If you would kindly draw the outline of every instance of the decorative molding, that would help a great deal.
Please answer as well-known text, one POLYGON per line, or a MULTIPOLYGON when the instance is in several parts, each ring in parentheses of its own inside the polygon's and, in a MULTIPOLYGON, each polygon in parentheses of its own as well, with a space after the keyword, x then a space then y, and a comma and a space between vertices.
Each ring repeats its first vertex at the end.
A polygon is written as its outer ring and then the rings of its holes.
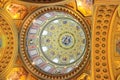
POLYGON ((36 3, 53 3, 57 2, 68 1, 66 0, 21 0, 23 1, 36 3))
POLYGON ((112 75, 110 74, 111 70, 109 66, 109 62, 108 57, 109 53, 108 52, 108 35, 112 17, 115 10, 117 6, 115 5, 97 5, 93 6, 95 7, 93 19, 92 37, 92 62, 91 64, 93 65, 92 68, 92 79, 95 80, 112 80, 112 75))
POLYGON ((113 80, 117 80, 117 77, 120 73, 120 64, 119 66, 120 60, 120 28, 119 30, 120 27, 119 26, 120 22, 120 18, 118 12, 119 8, 118 4, 117 6, 112 17, 112 21, 110 26, 108 40, 108 49, 109 55, 107 56, 109 56, 108 60, 109 58, 109 62, 111 70, 111 76, 115 77, 114 78, 113 80))
POLYGON ((105 5, 113 4, 118 5, 120 4, 120 0, 94 0, 94 4, 98 4, 105 5))
POLYGON ((18 50, 18 46, 17 48, 18 44, 17 46, 18 40, 17 42, 18 39, 17 38, 18 34, 17 36, 17 32, 15 28, 15 27, 11 21, 13 20, 10 21, 10 17, 6 14, 6 12, 2 10, 1 12, 0 10, 0 31, 2 31, 1 35, 3 35, 5 39, 2 40, 4 40, 3 44, 5 45, 2 45, 2 50, 0 50, 0 55, 1 53, 2 57, 0 57, 1 58, 0 61, 0 79, 4 78, 8 74, 12 67, 16 58, 16 57, 18 50))

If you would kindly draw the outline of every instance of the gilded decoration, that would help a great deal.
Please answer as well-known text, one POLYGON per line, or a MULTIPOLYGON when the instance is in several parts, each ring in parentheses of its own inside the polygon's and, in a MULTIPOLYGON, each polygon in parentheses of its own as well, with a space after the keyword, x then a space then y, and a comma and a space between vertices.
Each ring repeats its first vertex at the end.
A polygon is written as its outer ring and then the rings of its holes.
POLYGON ((7 5, 6 9, 13 19, 23 19, 27 13, 27 8, 24 6, 19 4, 11 3, 8 5, 7 5))
POLYGON ((120 55, 120 35, 116 35, 115 39, 116 51, 114 51, 118 54, 116 55, 120 55))
POLYGON ((17 50, 17 49, 18 48, 13 46, 17 46, 17 40, 16 42, 17 38, 16 29, 15 29, 13 24, 11 23, 10 22, 10 21, 4 12, 0 11, 0 45, 1 43, 0 52, 0 78, 2 78, 6 77, 6 75, 10 70, 12 67, 14 63, 17 50))
POLYGON ((3 8, 4 6, 8 1, 6 0, 0 0, 0 8, 3 8))
POLYGON ((115 5, 95 5, 94 17, 93 20, 94 18, 93 23, 94 21, 93 25, 92 34, 93 32, 92 37, 92 48, 93 46, 92 53, 92 62, 94 66, 92 66, 92 70, 94 74, 93 76, 92 74, 92 78, 95 80, 112 80, 112 76, 110 76, 111 74, 110 75, 111 69, 109 67, 109 58, 108 60, 109 56, 108 57, 109 53, 109 50, 107 50, 108 48, 108 40, 107 42, 109 30, 111 22, 111 18, 113 17, 113 14, 117 6, 115 5))
POLYGON ((118 7, 118 15, 120 18, 120 4, 118 7))
POLYGON ((21 0, 24 1, 28 2, 41 3, 53 3, 58 2, 67 1, 69 0, 21 0))
POLYGON ((26 80, 27 78, 27 74, 23 68, 21 67, 17 68, 13 68, 7 76, 7 80, 26 80))
POLYGON ((92 0, 76 0, 77 4, 77 9, 85 16, 91 16, 92 14, 92 0))
POLYGON ((26 67, 33 67, 33 70, 31 69, 28 70, 34 73, 36 72, 40 74, 33 74, 35 75, 42 78, 49 79, 50 78, 58 80, 61 79, 67 79, 71 78, 83 69, 89 58, 90 54, 90 48, 89 50, 90 36, 89 29, 88 27, 82 19, 82 16, 77 14, 78 13, 73 13, 70 9, 64 8, 66 7, 54 6, 55 7, 49 6, 51 7, 45 7, 41 9, 39 9, 29 16, 28 18, 23 25, 22 28, 20 37, 21 41, 21 54, 24 64, 25 62, 26 67), (25 45, 24 47, 25 44, 27 46, 27 50, 24 49, 25 45), (56 74, 56 76, 53 76, 49 74, 56 74), (25 41, 26 38, 27 40, 27 44, 23 41, 25 41), (44 14, 40 14, 40 12, 44 12, 44 14), (29 59, 32 61, 28 62, 29 59), (45 10, 47 10, 47 14, 46 12, 45 10), (62 76, 60 75, 61 73, 62 75, 62 76), (44 77, 42 76, 43 74, 44 76, 44 77), (29 56, 29 58, 28 57, 26 56, 29 56))
POLYGON ((108 44, 109 56, 108 54, 109 58, 110 63, 109 64, 111 69, 112 67, 111 72, 111 76, 112 76, 114 80, 119 80, 120 68, 120 63, 119 65, 120 61, 120 56, 119 52, 120 54, 119 50, 119 46, 120 36, 119 32, 120 34, 119 30, 119 26, 120 20, 118 12, 119 8, 119 6, 117 6, 115 10, 113 15, 112 20, 110 27, 109 33, 109 37, 108 41, 109 45, 108 44))
POLYGON ((80 74, 82 75, 76 79, 78 80, 91 80, 90 77, 91 76, 86 73, 82 73, 84 74, 80 74))
POLYGON ((120 80, 120 0, 0 0, 0 80, 120 80))

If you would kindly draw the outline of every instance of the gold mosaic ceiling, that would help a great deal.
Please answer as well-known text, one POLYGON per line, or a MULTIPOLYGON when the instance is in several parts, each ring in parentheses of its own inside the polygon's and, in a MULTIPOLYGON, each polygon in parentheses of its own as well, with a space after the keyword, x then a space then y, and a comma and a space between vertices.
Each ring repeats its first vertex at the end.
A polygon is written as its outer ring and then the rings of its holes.
MULTIPOLYGON (((12 80, 16 80, 18 79, 23 80, 27 78, 30 80, 30 79, 34 80, 39 79, 46 79, 55 80, 68 79, 66 80, 72 79, 77 77, 75 76, 80 76, 85 69, 89 63, 90 55, 90 38, 91 36, 90 31, 90 27, 89 22, 85 21, 85 17, 83 16, 90 16, 92 12, 87 12, 91 10, 91 6, 88 10, 85 9, 87 5, 90 4, 90 7, 91 5, 91 1, 88 1, 88 4, 81 2, 79 5, 75 1, 61 0, 42 0, 16 1, 18 0, 13 1, 9 1, 3 0, 0 4, 0 9, 1 7, 0 14, 2 15, 1 18, 5 18, 1 20, 0 36, 1 34, 0 41, 0 48, 2 55, 0 56, 1 62, 1 73, 0 75, 4 77, 0 77, 2 79, 12 80), (7 53, 6 52, 5 51, 9 50, 10 54, 6 56, 9 58, 4 57, 5 54, 9 54, 7 53), (76 3, 75 4, 74 6, 70 8, 72 2, 76 3), (6 50, 2 48, 4 48, 4 46, 9 46, 6 50), (13 33, 8 34, 9 31, 14 32, 14 35, 13 33), (15 39, 17 41, 11 42, 10 41, 15 39), (1 28, 5 26, 5 25, 9 26, 5 28, 1 28), (4 35, 4 30, 8 30, 4 35), (6 39, 5 34, 9 35, 6 39), (69 6, 63 4, 67 4, 69 1, 69 6), (11 46, 15 46, 16 47, 8 48, 11 46), (10 62, 10 66, 6 65, 10 62), (51 4, 48 7, 47 3, 51 4), (10 34, 12 34, 13 37, 10 37, 10 34), (82 7, 81 3, 84 5, 84 7, 82 7), (78 11, 74 9, 78 9, 80 11, 78 11), (17 28, 16 32, 14 29, 17 28), (42 5, 37 5, 39 4, 44 4, 42 5), (78 6, 79 7, 75 7, 75 5, 78 6), (12 45, 7 45, 9 44, 14 44, 12 45), (9 16, 9 19, 6 17, 9 16), (3 72, 5 69, 5 73, 3 72), (5 62, 8 61, 9 59, 9 62, 5 62), (32 4, 33 2, 34 6, 32 4), (19 38, 19 40, 16 39, 19 38), (43 5, 45 4, 46 6, 43 5), (8 23, 9 25, 6 24, 8 23), (6 42, 9 41, 8 43, 6 42), (16 55, 15 53, 16 50, 16 55), (6 61, 1 61, 4 60, 6 61)), ((78 3, 80 2, 77 0, 78 3)))

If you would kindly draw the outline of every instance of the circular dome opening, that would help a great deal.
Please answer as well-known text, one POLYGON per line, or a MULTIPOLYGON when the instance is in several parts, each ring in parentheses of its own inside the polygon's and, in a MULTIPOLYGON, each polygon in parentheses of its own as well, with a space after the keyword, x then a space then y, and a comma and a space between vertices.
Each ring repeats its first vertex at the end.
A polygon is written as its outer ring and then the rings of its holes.
POLYGON ((55 6, 52 8, 46 8, 40 9, 36 11, 28 17, 23 25, 23 29, 22 27, 20 38, 21 36, 21 56, 26 66, 29 70, 30 71, 38 77, 46 78, 39 75, 49 76, 59 78, 63 77, 61 75, 67 76, 65 78, 66 79, 68 79, 76 74, 83 69, 86 64, 89 57, 89 51, 88 47, 90 39, 89 30, 84 22, 80 17, 77 18, 74 14, 78 15, 75 12, 73 15, 72 11, 66 8, 62 7, 55 6), (78 72, 76 72, 76 69, 79 69, 78 72), (82 21, 77 21, 80 19, 82 21), (33 67, 29 69, 28 67, 33 67), (72 76, 68 76, 69 74, 72 76), (45 10, 47 9, 48 11, 45 10))

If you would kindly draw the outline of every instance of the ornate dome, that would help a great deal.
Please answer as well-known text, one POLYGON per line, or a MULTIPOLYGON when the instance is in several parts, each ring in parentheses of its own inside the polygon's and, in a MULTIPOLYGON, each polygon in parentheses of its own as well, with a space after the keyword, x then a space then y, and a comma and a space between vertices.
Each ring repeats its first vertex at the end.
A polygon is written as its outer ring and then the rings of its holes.
POLYGON ((75 13, 73 15, 73 11, 70 10, 64 7, 56 6, 52 7, 47 7, 40 9, 39 9, 29 16, 26 20, 21 31, 21 37, 20 35, 21 41, 21 55, 24 62, 27 68, 37 76, 41 78, 45 78, 49 79, 48 77, 52 77, 57 79, 61 79, 63 77, 64 79, 68 79, 72 77, 82 70, 87 62, 87 61, 89 57, 89 44, 90 38, 89 31, 86 24, 85 23, 80 16, 75 13), (46 77, 43 77, 41 76, 42 74, 46 76, 46 77))

